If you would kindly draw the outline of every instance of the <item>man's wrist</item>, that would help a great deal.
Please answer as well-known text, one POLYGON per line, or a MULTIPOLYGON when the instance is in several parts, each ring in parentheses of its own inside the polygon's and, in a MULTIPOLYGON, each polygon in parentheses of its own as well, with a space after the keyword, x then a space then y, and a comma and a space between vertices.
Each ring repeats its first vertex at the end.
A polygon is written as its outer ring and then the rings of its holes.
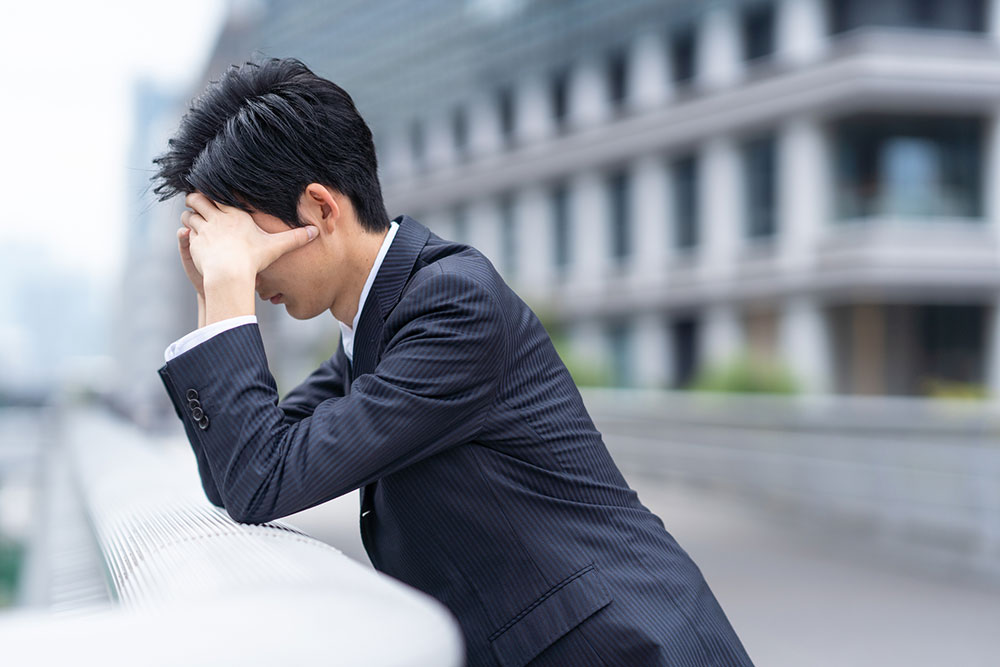
POLYGON ((205 291, 205 326, 220 321, 234 317, 248 315, 255 315, 254 290, 255 276, 248 277, 226 276, 206 276, 204 281, 205 291))
POLYGON ((196 294, 197 298, 198 318, 198 328, 203 328, 206 324, 206 305, 204 293, 201 291, 197 291, 196 294))

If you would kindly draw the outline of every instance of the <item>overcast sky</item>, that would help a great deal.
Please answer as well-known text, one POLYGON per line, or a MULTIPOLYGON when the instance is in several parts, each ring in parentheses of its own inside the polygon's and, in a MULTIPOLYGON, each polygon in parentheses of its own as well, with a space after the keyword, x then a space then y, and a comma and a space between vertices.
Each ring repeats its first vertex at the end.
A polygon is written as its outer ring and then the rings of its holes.
MULTIPOLYGON (((5 3, 0 29, 0 144, 3 158, 0 162, 0 288, 7 296, 0 295, 0 373, 4 359, 23 362, 20 352, 39 332, 31 330, 18 304, 28 292, 59 294, 52 283, 74 282, 73 287, 87 286, 87 298, 107 302, 118 282, 123 260, 126 200, 127 149, 132 133, 132 84, 139 76, 149 76, 185 92, 199 75, 222 22, 225 0, 172 0, 168 2, 81 2, 77 1, 5 3)), ((38 309, 63 309, 76 318, 72 303, 37 303, 38 309)))

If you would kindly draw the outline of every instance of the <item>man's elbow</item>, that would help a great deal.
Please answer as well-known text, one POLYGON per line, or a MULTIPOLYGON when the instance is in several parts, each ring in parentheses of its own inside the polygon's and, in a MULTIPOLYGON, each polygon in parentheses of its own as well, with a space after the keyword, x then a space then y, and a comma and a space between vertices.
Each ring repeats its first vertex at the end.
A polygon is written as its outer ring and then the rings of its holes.
POLYGON ((268 515, 258 510, 249 508, 247 504, 243 503, 230 501, 224 504, 224 508, 232 520, 238 523, 249 524, 263 524, 278 517, 268 515))

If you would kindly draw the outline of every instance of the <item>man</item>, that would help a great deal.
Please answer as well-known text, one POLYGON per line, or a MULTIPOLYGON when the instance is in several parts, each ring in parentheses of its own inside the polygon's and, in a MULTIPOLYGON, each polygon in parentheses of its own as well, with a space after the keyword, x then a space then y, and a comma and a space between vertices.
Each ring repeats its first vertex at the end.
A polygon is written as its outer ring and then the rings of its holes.
POLYGON ((347 93, 294 59, 273 59, 230 69, 195 101, 163 156, 157 157, 160 199, 187 192, 178 242, 183 265, 198 294, 199 328, 169 347, 160 375, 191 440, 206 495, 238 522, 261 523, 294 513, 361 488, 360 526, 364 545, 374 567, 437 598, 453 612, 463 630, 469 665, 750 665, 750 660, 697 567, 623 479, 586 411, 578 391, 538 319, 476 249, 440 238, 407 214, 389 221, 382 202, 371 133, 347 93), (254 317, 254 290, 301 320, 329 311, 341 324, 342 346, 280 402, 254 317))

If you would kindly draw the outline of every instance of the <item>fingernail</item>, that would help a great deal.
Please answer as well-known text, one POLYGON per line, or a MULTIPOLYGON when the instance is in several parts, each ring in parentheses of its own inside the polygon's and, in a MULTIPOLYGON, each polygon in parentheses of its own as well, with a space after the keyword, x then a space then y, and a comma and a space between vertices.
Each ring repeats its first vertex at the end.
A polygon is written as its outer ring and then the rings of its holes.
POLYGON ((310 240, 316 237, 318 233, 318 229, 314 226, 307 226, 307 233, 310 240))

